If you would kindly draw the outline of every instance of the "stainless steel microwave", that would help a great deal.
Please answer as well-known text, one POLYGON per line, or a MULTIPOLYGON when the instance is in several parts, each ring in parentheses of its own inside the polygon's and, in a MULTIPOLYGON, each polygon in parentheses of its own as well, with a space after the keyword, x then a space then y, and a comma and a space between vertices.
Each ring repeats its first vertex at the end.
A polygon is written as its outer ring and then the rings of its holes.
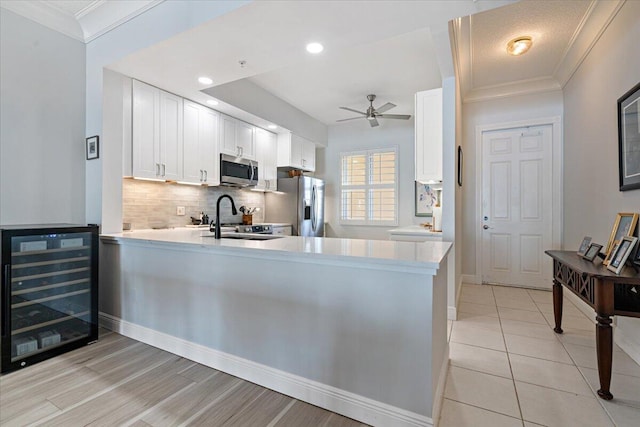
POLYGON ((255 186, 258 182, 258 162, 250 160, 240 157, 236 157, 224 154, 220 154, 220 181, 222 185, 241 187, 255 186))

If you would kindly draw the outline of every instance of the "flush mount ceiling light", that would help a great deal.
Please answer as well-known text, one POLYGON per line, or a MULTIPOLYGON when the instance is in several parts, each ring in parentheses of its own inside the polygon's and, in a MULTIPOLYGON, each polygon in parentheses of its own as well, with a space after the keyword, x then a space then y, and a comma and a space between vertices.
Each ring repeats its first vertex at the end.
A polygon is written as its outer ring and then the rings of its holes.
POLYGON ((309 53, 316 54, 322 52, 324 48, 322 44, 315 42, 313 42, 306 45, 306 49, 309 53))
POLYGON ((214 100, 208 100, 205 102, 209 105, 213 106, 217 106, 219 103, 218 101, 214 100))
POLYGON ((529 36, 522 36, 514 39, 508 42, 507 47, 507 51, 510 55, 517 56, 521 55, 527 52, 531 48, 532 44, 532 38, 529 36))
POLYGON ((208 77, 203 76, 198 78, 198 82, 204 85, 210 85, 214 82, 213 81, 212 79, 208 77))

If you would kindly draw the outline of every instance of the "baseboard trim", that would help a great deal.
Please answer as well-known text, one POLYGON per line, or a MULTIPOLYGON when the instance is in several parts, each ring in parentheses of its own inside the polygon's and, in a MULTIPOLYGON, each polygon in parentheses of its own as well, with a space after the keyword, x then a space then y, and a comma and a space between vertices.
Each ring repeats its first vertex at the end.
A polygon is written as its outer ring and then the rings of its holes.
MULTIPOLYGON (((131 338, 235 376, 297 399, 374 426, 413 427, 434 427, 433 419, 428 417, 340 389, 295 375, 201 345, 141 326, 101 312, 99 316, 100 326, 131 338)), ((444 383, 446 373, 439 379, 438 388, 441 388, 440 382, 444 383)), ((448 355, 443 364, 448 362, 448 355)))
POLYGON ((482 284, 481 276, 477 275, 472 275, 462 274, 461 276, 461 280, 463 283, 474 284, 478 284, 478 285, 482 284))
POLYGON ((640 345, 637 343, 627 338, 624 333, 620 327, 616 327, 614 333, 614 342, 630 357, 638 364, 640 365, 640 345))

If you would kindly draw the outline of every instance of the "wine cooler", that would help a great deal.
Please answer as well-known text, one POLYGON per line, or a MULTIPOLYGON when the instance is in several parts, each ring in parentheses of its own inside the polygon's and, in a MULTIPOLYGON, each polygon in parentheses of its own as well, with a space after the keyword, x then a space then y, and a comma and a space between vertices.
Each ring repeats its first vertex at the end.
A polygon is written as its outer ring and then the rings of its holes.
POLYGON ((2 273, 0 313, 1 341, 0 372, 4 373, 22 368, 98 340, 98 298, 97 293, 98 267, 98 226, 48 225, 24 225, 19 226, 0 226, 0 254, 2 273))

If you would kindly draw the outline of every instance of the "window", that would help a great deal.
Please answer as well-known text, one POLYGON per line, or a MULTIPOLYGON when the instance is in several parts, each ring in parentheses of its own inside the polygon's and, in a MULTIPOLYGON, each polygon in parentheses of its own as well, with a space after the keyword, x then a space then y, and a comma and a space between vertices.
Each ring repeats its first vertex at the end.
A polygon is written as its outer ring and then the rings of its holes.
POLYGON ((367 225, 397 225, 397 148, 391 148, 341 154, 341 208, 340 219, 342 224, 367 225))

